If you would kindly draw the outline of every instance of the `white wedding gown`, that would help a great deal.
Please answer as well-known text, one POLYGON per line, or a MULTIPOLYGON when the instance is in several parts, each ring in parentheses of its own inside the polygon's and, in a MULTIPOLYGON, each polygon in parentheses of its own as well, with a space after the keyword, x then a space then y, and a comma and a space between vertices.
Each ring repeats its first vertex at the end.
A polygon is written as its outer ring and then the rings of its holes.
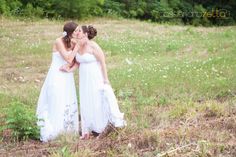
POLYGON ((79 129, 78 124, 79 126, 78 119, 78 107, 77 102, 76 91, 73 73, 61 72, 59 69, 61 66, 67 64, 67 63, 62 57, 59 52, 53 52, 52 57, 52 62, 44 83, 42 87, 38 101, 37 112, 37 116, 39 120, 37 125, 41 127, 40 132, 40 140, 46 142, 55 139, 59 134, 64 133, 78 133, 79 129))
POLYGON ((94 55, 89 53, 84 53, 86 54, 81 55, 77 53, 76 60, 80 63, 79 72, 79 82, 80 104, 80 108, 82 135, 94 131, 100 134, 104 130, 108 123, 108 122, 112 123, 115 127, 122 127, 127 124, 123 118, 124 114, 120 112, 115 95, 110 85, 104 84, 102 72, 100 64, 96 59, 94 55))

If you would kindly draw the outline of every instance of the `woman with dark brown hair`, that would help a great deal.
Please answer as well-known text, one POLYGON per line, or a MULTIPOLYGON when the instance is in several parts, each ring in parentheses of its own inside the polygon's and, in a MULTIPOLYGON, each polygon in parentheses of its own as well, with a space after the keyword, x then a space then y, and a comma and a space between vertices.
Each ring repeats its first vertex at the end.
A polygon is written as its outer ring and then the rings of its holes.
MULTIPOLYGON (((96 42, 91 40, 97 35, 97 30, 92 26, 83 26, 78 28, 77 34, 79 41, 79 47, 78 52, 76 56, 76 61, 80 63, 79 72, 79 81, 80 103, 80 109, 81 121, 82 135, 81 139, 88 139, 91 132, 94 131, 98 133, 104 133, 106 129, 111 124, 117 127, 123 127, 127 124, 123 118, 124 114, 120 112, 116 98, 112 89, 108 78, 104 54, 102 50, 96 42)), ((104 134, 100 134, 99 138, 100 136, 104 134)))
POLYGON ((69 132, 78 133, 78 107, 77 100, 76 91, 73 73, 65 73, 59 70, 61 66, 67 64, 72 65, 76 54, 78 50, 78 46, 73 40, 76 34, 77 28, 77 24, 73 22, 69 22, 64 25, 63 31, 63 36, 57 39, 53 46, 52 61, 47 75, 43 85, 39 96, 37 109, 38 125, 41 127, 40 132, 40 141, 46 142, 55 138, 60 134, 69 132))

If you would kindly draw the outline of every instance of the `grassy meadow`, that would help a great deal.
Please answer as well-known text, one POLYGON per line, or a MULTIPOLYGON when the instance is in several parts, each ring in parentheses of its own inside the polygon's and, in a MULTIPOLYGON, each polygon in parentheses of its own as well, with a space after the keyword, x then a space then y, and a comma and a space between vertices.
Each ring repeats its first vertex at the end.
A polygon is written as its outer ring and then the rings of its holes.
MULTIPOLYGON (((109 78, 118 99, 120 107, 125 116, 128 123, 127 127, 112 133, 107 137, 101 140, 92 139, 87 141, 81 141, 78 137, 68 136, 62 136, 50 143, 43 144, 36 140, 30 140, 19 142, 14 142, 5 137, 7 133, 1 133, 0 150, 0 156, 50 156, 54 157, 67 156, 148 156, 204 157, 208 156, 221 157, 232 157, 236 155, 236 26, 218 27, 204 27, 182 26, 142 22, 135 20, 122 20, 97 18, 85 21, 78 21, 79 25, 86 24, 93 24, 98 31, 98 35, 94 40, 103 48, 106 58, 109 78)), ((0 34, 0 118, 5 115, 4 109, 13 101, 19 101, 27 105, 35 112, 40 90, 51 62, 52 46, 54 40, 62 34, 63 21, 40 20, 36 21, 13 20, 0 17, 0 34)), ((75 74, 78 90, 78 70, 75 74)))

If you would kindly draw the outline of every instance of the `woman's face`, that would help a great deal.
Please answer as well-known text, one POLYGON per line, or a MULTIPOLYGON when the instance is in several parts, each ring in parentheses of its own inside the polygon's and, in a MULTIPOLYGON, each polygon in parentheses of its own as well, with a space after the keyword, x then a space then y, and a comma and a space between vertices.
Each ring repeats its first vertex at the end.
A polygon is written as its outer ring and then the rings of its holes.
POLYGON ((80 40, 79 41, 80 45, 84 45, 87 41, 87 38, 83 37, 78 39, 80 40))
POLYGON ((77 27, 72 34, 73 39, 74 38, 79 38, 77 36, 79 28, 80 28, 78 25, 77 27))
POLYGON ((77 38, 82 39, 80 38, 84 38, 86 35, 87 34, 83 33, 82 27, 78 27, 77 34, 77 38))

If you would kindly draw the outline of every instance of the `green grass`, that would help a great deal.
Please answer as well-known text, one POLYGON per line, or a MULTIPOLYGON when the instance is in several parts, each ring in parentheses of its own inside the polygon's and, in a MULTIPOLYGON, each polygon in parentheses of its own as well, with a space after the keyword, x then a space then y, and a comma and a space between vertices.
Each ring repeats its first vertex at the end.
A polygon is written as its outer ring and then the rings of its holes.
MULTIPOLYGON (((199 148, 203 147, 202 140, 206 140, 210 146, 198 152, 202 156, 216 149, 223 149, 218 144, 224 145, 227 149, 231 148, 226 139, 229 137, 224 134, 218 137, 211 137, 207 139, 207 132, 220 134, 221 129, 214 129, 202 126, 206 129, 198 130, 190 126, 186 129, 181 128, 181 124, 198 119, 199 125, 203 125, 209 117, 217 120, 222 117, 228 120, 227 116, 235 117, 234 113, 235 107, 236 81, 236 27, 211 27, 173 26, 142 22, 134 20, 95 19, 88 21, 79 21, 79 24, 92 24, 98 29, 98 35, 95 39, 105 52, 109 76, 112 86, 119 101, 121 110, 125 113, 128 124, 127 128, 122 131, 122 135, 130 139, 131 147, 127 147, 127 141, 123 142, 118 140, 121 135, 115 135, 111 137, 121 143, 114 147, 109 147, 109 142, 107 149, 100 148, 108 155, 115 156, 119 154, 126 156, 139 156, 146 155, 140 152, 138 140, 143 140, 142 149, 154 147, 154 150, 147 150, 147 156, 152 156, 195 140, 199 148), (140 138, 136 138, 135 134, 140 134, 140 138)), ((12 20, 1 17, 0 32, 0 71, 0 82, 0 107, 5 109, 11 101, 16 99, 36 108, 39 93, 51 61, 52 45, 55 39, 61 35, 64 21, 57 21, 41 20, 32 22, 12 20)), ((69 152, 70 142, 52 154, 52 156, 58 156, 62 153, 73 156, 86 152, 88 156, 99 153, 88 147, 85 151, 69 152)), ((75 72, 76 81, 78 81, 78 72, 75 72)), ((215 155, 224 154, 223 151, 215 155)), ((230 130, 224 129, 227 134, 230 130)), ((236 139, 234 134, 232 139, 236 139)), ((182 151, 182 155, 187 152, 182 151)))

